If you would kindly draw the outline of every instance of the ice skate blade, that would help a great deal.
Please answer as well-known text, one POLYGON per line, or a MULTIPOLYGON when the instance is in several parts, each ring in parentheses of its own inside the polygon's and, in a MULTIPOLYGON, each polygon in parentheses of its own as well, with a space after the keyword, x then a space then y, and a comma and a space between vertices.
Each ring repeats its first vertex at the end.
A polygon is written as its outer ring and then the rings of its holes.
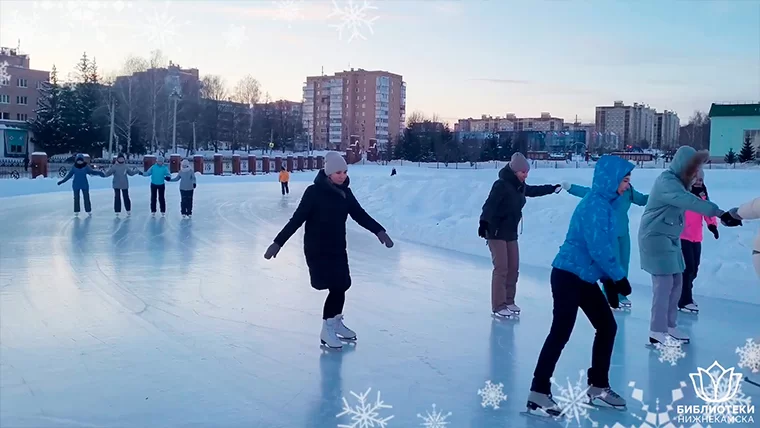
POLYGON ((492 318, 499 320, 519 320, 520 318, 519 314, 514 313, 510 315, 501 315, 497 313, 492 313, 492 318))
POLYGON ((357 336, 350 337, 345 337, 338 335, 339 340, 351 342, 355 342, 357 340, 357 336))
POLYGON ((612 409, 620 411, 624 411, 628 409, 626 405, 621 406, 617 406, 610 404, 606 402, 600 397, 593 397, 588 396, 588 403, 598 408, 607 409, 612 409))
POLYGON ((324 348, 332 350, 341 350, 342 348, 342 346, 336 347, 332 347, 327 344, 324 340, 320 340, 321 344, 321 347, 324 348))
POLYGON ((561 410, 557 409, 545 409, 540 406, 532 401, 528 401, 526 406, 527 408, 527 413, 530 415, 544 417, 556 418, 561 416, 561 410))
POLYGON ((699 313, 699 309, 695 310, 691 310, 686 308, 678 308, 679 312, 687 313, 692 314, 697 314, 699 313))
POLYGON ((674 340, 680 342, 683 344, 688 344, 690 343, 690 339, 682 339, 676 338, 672 336, 669 336, 674 340))

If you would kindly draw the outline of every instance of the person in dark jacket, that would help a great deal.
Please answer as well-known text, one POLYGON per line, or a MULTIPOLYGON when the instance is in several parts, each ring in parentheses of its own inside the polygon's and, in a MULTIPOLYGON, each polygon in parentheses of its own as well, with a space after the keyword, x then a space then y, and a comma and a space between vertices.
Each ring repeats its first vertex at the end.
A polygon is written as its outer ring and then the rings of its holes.
POLYGON ((325 157, 324 169, 317 174, 313 184, 306 188, 298 207, 290 220, 276 237, 263 256, 267 259, 275 257, 291 236, 305 223, 304 250, 312 287, 318 290, 330 290, 323 307, 323 324, 320 337, 322 344, 332 348, 342 349, 341 339, 354 341, 357 334, 343 324, 343 308, 345 300, 345 293, 351 285, 346 246, 346 222, 349 215, 360 225, 377 236, 381 243, 390 249, 394 244, 383 227, 362 208, 350 189, 346 162, 339 153, 329 152, 325 157))
POLYGON ((494 183, 482 210, 478 232, 480 237, 486 239, 491 253, 493 265, 492 284, 492 311, 496 316, 509 317, 519 315, 521 309, 515 304, 516 286, 518 278, 519 264, 518 225, 522 218, 522 210, 526 202, 526 197, 540 197, 561 191, 561 184, 533 186, 524 183, 531 168, 526 158, 517 151, 512 157, 508 165, 499 172, 499 178, 494 183))
POLYGON ((97 171, 91 168, 86 162, 83 154, 78 154, 75 158, 74 167, 70 169, 67 175, 57 183, 59 186, 73 178, 72 187, 74 194, 74 212, 76 216, 80 211, 80 193, 84 200, 85 213, 91 214, 91 205, 89 191, 89 182, 87 176, 92 175, 104 177, 103 171, 97 171))
POLYGON ((127 217, 131 215, 131 201, 129 195, 129 181, 128 176, 140 175, 140 172, 126 164, 125 156, 121 153, 117 158, 115 163, 104 173, 104 177, 113 176, 112 184, 114 191, 114 211, 117 216, 120 215, 123 197, 127 217))

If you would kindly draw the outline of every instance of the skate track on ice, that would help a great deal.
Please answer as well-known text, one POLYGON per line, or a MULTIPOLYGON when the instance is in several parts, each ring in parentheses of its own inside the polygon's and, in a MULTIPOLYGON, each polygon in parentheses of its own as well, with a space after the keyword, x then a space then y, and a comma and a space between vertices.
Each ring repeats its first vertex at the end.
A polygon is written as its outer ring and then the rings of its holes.
MULTIPOLYGON (((0 199, 0 427, 332 427, 352 423, 349 417, 336 418, 344 396, 352 406, 358 405, 354 395, 372 388, 368 401, 374 402, 377 390, 392 409, 379 409, 381 417, 393 416, 387 427, 420 427, 434 402, 452 427, 492 427, 565 426, 523 414, 534 366, 552 317, 547 267, 522 266, 517 295, 524 314, 519 321, 496 321, 490 317, 490 260, 414 244, 388 230, 397 245, 389 251, 373 236, 349 220, 349 256, 354 285, 347 294, 346 323, 358 333, 358 343, 339 351, 322 351, 318 344, 324 293, 310 289, 299 231, 271 262, 261 256, 296 207, 306 182, 291 182, 291 194, 283 199, 273 183, 199 184, 192 221, 180 220, 178 190, 167 188, 168 218, 150 218, 144 189, 134 187, 132 218, 113 218, 111 190, 93 190, 94 217, 71 218, 71 192, 0 199), (477 391, 489 380, 502 384, 507 398, 498 409, 483 408, 477 391)), ((717 360, 726 368, 737 366, 736 347, 758 334, 757 306, 718 299, 700 299, 701 315, 678 315, 681 327, 692 335, 693 343, 682 347, 687 354, 675 367, 659 361, 656 353, 646 348, 651 290, 634 286, 632 313, 616 313, 618 335, 611 370, 611 386, 629 401, 628 411, 592 410, 591 419, 603 424, 641 425, 631 413, 645 417, 641 404, 631 399, 631 380, 644 391, 644 400, 653 408, 659 397, 662 411, 680 382, 686 382, 685 398, 676 404, 702 404, 693 392, 688 374, 717 360)), ((560 384, 574 383, 589 364, 593 331, 580 312, 575 331, 554 374, 560 384)), ((758 402, 760 389, 744 383, 743 392, 758 402)))

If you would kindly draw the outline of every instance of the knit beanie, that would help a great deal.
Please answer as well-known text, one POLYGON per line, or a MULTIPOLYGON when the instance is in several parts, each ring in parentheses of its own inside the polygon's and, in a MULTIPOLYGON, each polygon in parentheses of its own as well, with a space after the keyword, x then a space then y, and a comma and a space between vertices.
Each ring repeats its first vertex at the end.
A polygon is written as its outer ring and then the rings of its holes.
POLYGON ((159 155, 159 156, 156 157, 156 161, 157 163, 161 163, 164 162, 164 157, 159 155))
POLYGON ((181 162, 181 169, 185 170, 189 170, 191 166, 189 161, 187 159, 183 159, 181 162))
POLYGON ((523 154, 519 152, 515 152, 512 156, 509 165, 510 169, 514 172, 522 172, 527 173, 530 169, 530 165, 528 161, 523 154))
POLYGON ((328 152, 325 157, 324 168, 325 174, 329 176, 334 173, 347 170, 347 164, 345 160, 342 155, 336 152, 328 152))

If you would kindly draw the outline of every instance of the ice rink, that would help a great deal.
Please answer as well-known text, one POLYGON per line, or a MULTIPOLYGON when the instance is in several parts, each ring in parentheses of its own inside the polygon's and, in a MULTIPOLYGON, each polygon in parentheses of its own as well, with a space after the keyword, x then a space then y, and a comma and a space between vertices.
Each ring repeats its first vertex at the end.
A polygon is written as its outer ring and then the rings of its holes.
MULTIPOLYGON (((675 364, 658 359, 662 354, 647 347, 651 289, 648 284, 634 283, 631 312, 616 312, 618 332, 611 370, 611 386, 628 400, 628 410, 587 409, 576 417, 558 421, 523 415, 535 363, 552 318, 548 268, 525 263, 521 268, 517 299, 524 312, 520 320, 493 320, 490 311, 490 259, 418 244, 387 227, 397 246, 389 250, 349 219, 348 243, 353 285, 346 297, 345 323, 358 333, 358 342, 339 351, 323 351, 318 344, 324 294, 310 288, 299 231, 274 260, 264 260, 262 254, 293 211, 308 180, 291 182, 291 194, 283 198, 271 183, 214 181, 198 186, 193 220, 181 220, 177 188, 167 188, 168 217, 150 218, 145 191, 133 190, 133 216, 113 218, 111 190, 92 190, 94 215, 72 218, 70 191, 0 199, 0 427, 311 427, 513 427, 642 425, 647 416, 644 404, 631 398, 635 388, 640 389, 650 412, 668 413, 677 427, 677 411, 666 411, 677 388, 684 396, 672 404, 705 404, 696 396, 689 374, 717 362, 760 380, 760 375, 738 367, 736 348, 760 336, 758 304, 698 296, 701 314, 679 314, 680 327, 693 337, 675 364), (345 401, 353 410, 360 406, 356 396, 370 390, 366 401, 371 406, 379 396, 386 406, 375 410, 381 423, 363 425, 343 413, 345 401), (486 382, 503 385, 497 408, 482 405, 486 382), (442 415, 435 424, 433 408, 442 415)), ((565 388, 579 381, 579 372, 590 364, 593 329, 581 313, 555 374, 557 384, 565 388)), ((738 399, 758 401, 759 388, 743 381, 738 399)), ((530 247, 530 237, 521 237, 521 246, 530 247)), ((562 396, 562 389, 555 385, 554 396, 562 396)), ((361 173, 351 179, 361 185, 361 173)))

